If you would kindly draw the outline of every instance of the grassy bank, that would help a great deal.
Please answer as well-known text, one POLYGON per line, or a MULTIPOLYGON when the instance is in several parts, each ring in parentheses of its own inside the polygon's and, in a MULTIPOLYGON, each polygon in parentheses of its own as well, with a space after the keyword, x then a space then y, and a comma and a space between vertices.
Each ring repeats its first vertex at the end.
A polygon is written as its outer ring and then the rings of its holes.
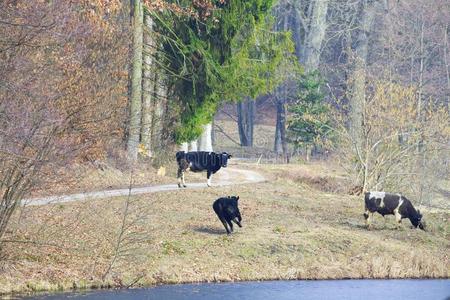
POLYGON ((157 283, 281 279, 395 278, 450 277, 450 236, 449 211, 441 209, 423 210, 429 231, 410 230, 409 220, 404 220, 403 228, 396 230, 393 217, 388 216, 385 224, 381 216, 375 217, 374 230, 368 231, 363 225, 363 205, 361 197, 347 195, 338 187, 344 178, 338 171, 323 165, 298 166, 241 165, 242 168, 256 168, 271 181, 264 183, 211 188, 199 190, 186 190, 87 202, 26 208, 22 214, 16 216, 14 226, 15 232, 7 238, 15 242, 6 244, 0 266, 0 293, 110 286, 148 285, 157 283), (227 236, 211 207, 213 200, 222 195, 239 195, 244 228, 237 228, 233 235, 227 236))

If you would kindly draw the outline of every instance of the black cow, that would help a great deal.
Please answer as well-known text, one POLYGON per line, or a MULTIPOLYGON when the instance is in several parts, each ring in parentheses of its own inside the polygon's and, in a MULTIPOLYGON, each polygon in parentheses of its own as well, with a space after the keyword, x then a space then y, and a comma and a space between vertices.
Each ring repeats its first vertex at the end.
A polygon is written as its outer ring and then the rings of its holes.
POLYGON ((224 226, 229 235, 233 231, 233 224, 232 222, 236 223, 240 227, 242 227, 241 223, 242 219, 238 206, 239 196, 227 196, 229 197, 218 198, 213 204, 213 208, 218 217, 224 226))
POLYGON ((373 214, 377 212, 383 216, 391 214, 395 215, 396 220, 399 226, 403 218, 408 218, 414 227, 417 228, 418 227, 423 230, 425 229, 424 225, 420 211, 415 209, 410 201, 405 197, 399 194, 393 194, 382 192, 366 192, 364 200, 365 200, 365 211, 364 215, 367 224, 370 229, 371 223, 371 218, 373 218, 373 214))
POLYGON ((194 172, 198 172, 207 171, 207 185, 211 187, 211 175, 216 173, 221 167, 227 167, 227 161, 233 156, 224 152, 220 153, 200 151, 188 152, 180 151, 176 153, 176 158, 178 166, 177 179, 178 177, 178 187, 181 188, 181 184, 186 187, 184 176, 185 171, 189 169, 194 172))

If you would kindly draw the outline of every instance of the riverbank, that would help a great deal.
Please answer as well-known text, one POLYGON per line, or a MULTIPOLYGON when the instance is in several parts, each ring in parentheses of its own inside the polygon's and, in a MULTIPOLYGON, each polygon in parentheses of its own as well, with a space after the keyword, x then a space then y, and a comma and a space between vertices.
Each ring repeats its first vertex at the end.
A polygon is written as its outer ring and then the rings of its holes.
POLYGON ((427 232, 410 229, 409 221, 405 219, 401 229, 397 229, 393 218, 376 216, 373 230, 369 231, 364 227, 362 196, 349 196, 338 185, 345 179, 339 171, 324 164, 296 165, 253 165, 239 164, 239 168, 257 170, 269 180, 263 183, 234 185, 197 190, 185 190, 91 201, 30 207, 15 221, 15 234, 8 237, 12 242, 6 244, 0 270, 0 293, 85 288, 141 286, 163 283, 288 279, 396 278, 448 278, 450 274, 449 250, 450 246, 450 211, 443 209, 423 210, 428 228, 427 232), (244 228, 237 228, 233 235, 227 236, 211 207, 213 200, 224 195, 239 195, 244 228))
POLYGON ((391 299, 393 289, 397 299, 419 300, 426 299, 446 299, 450 291, 450 280, 441 279, 427 280, 416 279, 412 280, 399 279, 381 280, 361 280, 315 280, 265 281, 216 283, 161 285, 144 288, 121 290, 113 289, 52 293, 34 294, 32 299, 43 299, 47 300, 58 299, 80 299, 84 300, 97 299, 114 299, 119 300, 142 299, 187 300, 207 300, 240 299, 264 300, 268 299, 287 300, 298 299, 298 295, 310 300, 335 299, 363 299, 368 300, 391 299))

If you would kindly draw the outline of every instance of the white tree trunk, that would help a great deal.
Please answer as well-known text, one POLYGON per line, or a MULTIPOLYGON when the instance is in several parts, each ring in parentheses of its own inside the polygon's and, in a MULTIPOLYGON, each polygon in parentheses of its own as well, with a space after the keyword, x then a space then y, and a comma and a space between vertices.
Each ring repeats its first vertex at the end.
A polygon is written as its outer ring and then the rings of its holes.
POLYGON ((197 140, 194 140, 190 142, 189 145, 190 150, 188 151, 198 151, 197 142, 197 140))
POLYGON ((179 150, 180 151, 188 152, 188 144, 189 143, 185 142, 181 144, 179 150))
POLYGON ((199 150, 202 151, 212 152, 213 151, 211 134, 212 132, 212 125, 213 124, 209 123, 205 125, 203 125, 203 132, 199 139, 199 150))

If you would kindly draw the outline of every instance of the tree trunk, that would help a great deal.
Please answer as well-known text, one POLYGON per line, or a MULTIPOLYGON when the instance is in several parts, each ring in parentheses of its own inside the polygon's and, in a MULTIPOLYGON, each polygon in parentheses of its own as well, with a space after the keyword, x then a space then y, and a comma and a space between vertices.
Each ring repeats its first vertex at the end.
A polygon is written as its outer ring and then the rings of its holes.
MULTIPOLYGON (((287 90, 288 88, 287 83, 283 83, 281 86, 276 89, 275 94, 277 112, 276 125, 276 129, 274 147, 275 152, 279 153, 282 152, 286 163, 289 163, 289 159, 287 142, 286 129, 286 106, 285 108, 286 100, 288 95, 287 90), (281 146, 282 151, 280 151, 280 144, 281 146)), ((288 15, 284 15, 282 21, 282 25, 280 29, 287 32, 288 26, 288 15)))
POLYGON ((277 110, 276 127, 275 136, 274 147, 274 151, 275 151, 277 155, 281 155, 283 150, 282 148, 281 135, 280 131, 281 125, 281 120, 282 119, 278 118, 278 104, 277 106, 277 110))
MULTIPOLYGON (((422 100, 423 91, 424 63, 424 29, 425 23, 423 19, 421 21, 420 46, 420 50, 419 54, 420 58, 419 75, 418 92, 417 116, 417 119, 419 123, 421 122, 422 108, 423 105, 422 100)), ((417 149, 420 151, 420 148, 417 149)))
POLYGON ((279 138, 281 145, 282 151, 284 158, 283 158, 286 163, 289 163, 289 159, 287 142, 286 129, 286 113, 285 100, 283 99, 277 99, 277 119, 279 134, 279 138))
POLYGON ((188 151, 188 144, 189 143, 186 142, 182 143, 179 147, 179 151, 189 152, 188 151))
POLYGON ((450 73, 449 68, 448 49, 449 48, 448 41, 448 25, 445 25, 444 30, 444 45, 443 49, 444 55, 444 63, 446 78, 447 86, 447 90, 446 107, 448 112, 450 113, 450 73))
POLYGON ((150 16, 146 15, 144 19, 145 23, 144 42, 143 48, 144 52, 143 60, 144 60, 142 103, 142 113, 141 136, 141 142, 145 148, 147 156, 151 157, 153 148, 151 132, 153 112, 153 103, 155 82, 154 81, 155 77, 153 65, 153 50, 155 44, 153 40, 153 21, 150 16))
POLYGON ((212 129, 212 125, 213 124, 209 123, 205 125, 203 125, 203 132, 199 139, 199 150, 202 151, 206 151, 211 152, 213 151, 211 135, 212 129))
MULTIPOLYGON (((419 79, 417 95, 417 118, 418 130, 421 131, 423 130, 423 126, 422 122, 423 120, 422 115, 423 105, 424 107, 423 100, 424 72, 424 61, 425 57, 424 48, 424 32, 425 22, 422 14, 421 20, 420 43, 420 50, 419 54, 420 56, 419 79)), ((422 205, 425 186, 425 173, 426 165, 424 144, 423 131, 420 134, 420 139, 417 146, 417 152, 419 158, 417 162, 419 185, 419 196, 418 202, 422 205)))
POLYGON ((198 149, 197 145, 198 141, 196 140, 194 140, 190 142, 189 145, 189 151, 198 151, 198 149))
POLYGON ((129 127, 129 131, 127 145, 128 158, 131 160, 136 160, 137 158, 140 133, 142 86, 142 59, 143 37, 143 7, 140 0, 134 0, 132 9, 133 13, 133 35, 132 64, 131 87, 130 104, 129 127))
POLYGON ((255 111, 256 106, 254 101, 248 97, 246 100, 237 104, 238 124, 239 134, 241 146, 248 146, 253 147, 253 135, 254 127, 255 111))
POLYGON ((306 162, 309 162, 310 161, 311 151, 311 147, 308 147, 308 145, 306 145, 305 148, 306 162))
POLYGON ((365 97, 366 64, 368 53, 369 36, 372 27, 375 14, 376 6, 368 0, 362 2, 362 12, 359 33, 357 37, 357 43, 353 55, 353 62, 354 68, 352 72, 350 86, 350 105, 351 109, 350 118, 350 134, 355 147, 361 150, 363 145, 363 118, 365 97))
POLYGON ((167 100, 167 91, 166 78, 163 69, 158 69, 156 73, 155 80, 155 91, 153 104, 152 127, 152 142, 154 149, 161 150, 164 144, 163 141, 163 124, 165 103, 167 100))
POLYGON ((312 13, 310 19, 308 32, 306 34, 305 40, 304 59, 305 71, 308 72, 312 71, 318 68, 320 59, 322 44, 324 38, 327 25, 326 20, 327 13, 329 0, 316 0, 309 5, 314 5, 312 8, 312 13))

